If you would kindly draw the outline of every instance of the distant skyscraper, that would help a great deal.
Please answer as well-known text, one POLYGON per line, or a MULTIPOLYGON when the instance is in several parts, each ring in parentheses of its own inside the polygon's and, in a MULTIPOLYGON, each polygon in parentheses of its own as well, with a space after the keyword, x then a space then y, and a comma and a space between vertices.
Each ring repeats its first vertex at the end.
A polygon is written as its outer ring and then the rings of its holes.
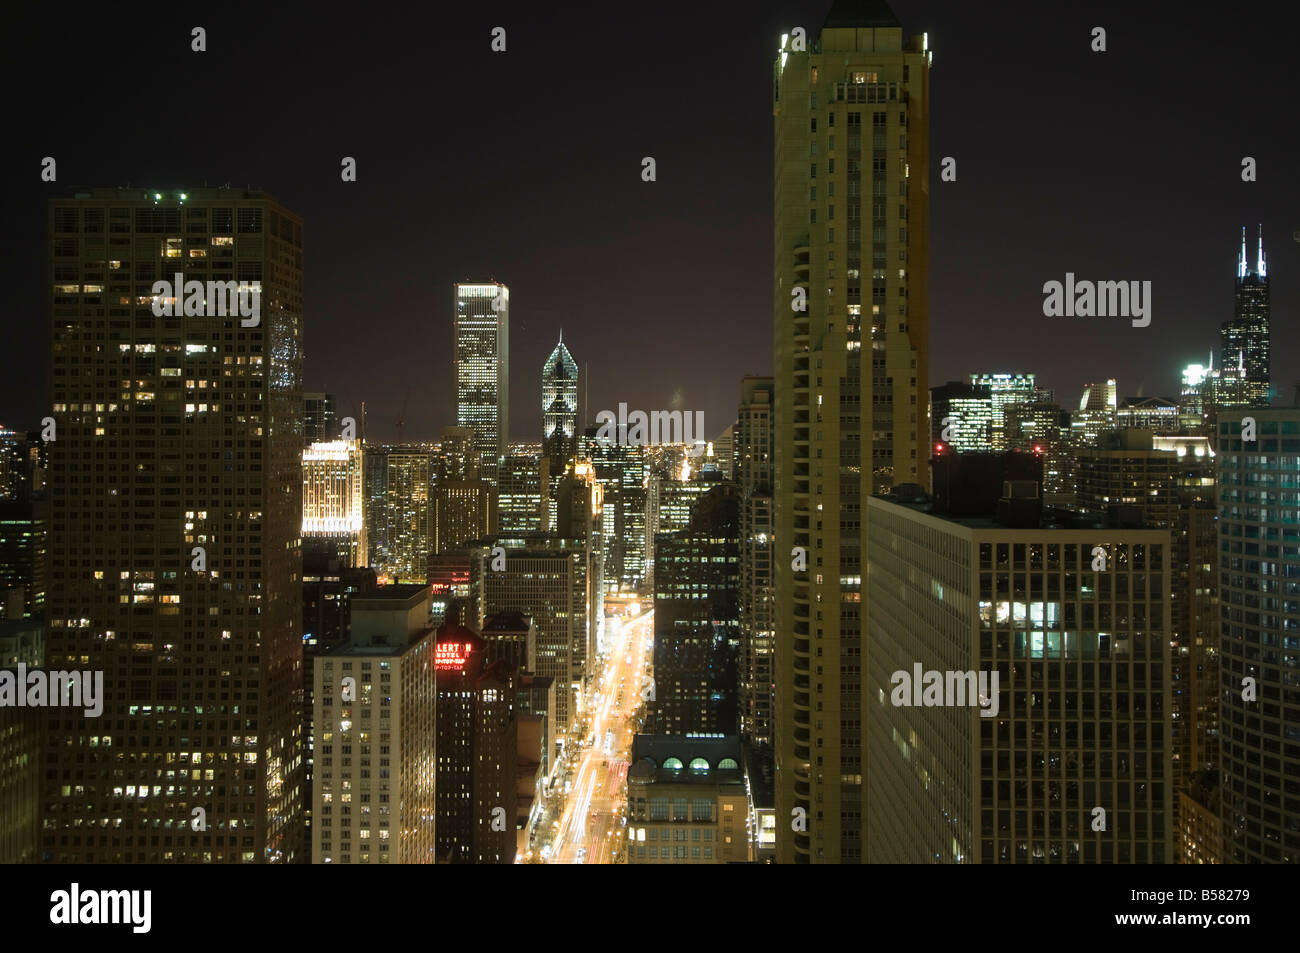
POLYGON ((295 862, 303 855, 303 774, 301 581, 303 225, 300 218, 262 191, 219 188, 158 191, 100 188, 50 200, 52 403, 58 438, 50 442, 51 552, 49 665, 54 668, 103 670, 106 695, 101 719, 58 709, 49 722, 44 788, 43 854, 49 861, 74 863, 295 862), (204 281, 260 287, 260 318, 251 325, 223 300, 192 310, 204 281), (180 271, 187 288, 149 294, 156 280, 174 282, 180 271), (206 831, 183 822, 197 805, 206 808, 206 831))
POLYGON ((741 497, 739 485, 719 481, 695 503, 689 527, 674 533, 660 533, 656 539, 654 622, 655 734, 682 734, 694 732, 736 734, 738 730, 738 677, 740 570, 739 516, 741 497))
MULTIPOLYGON (((976 385, 958 381, 951 381, 930 389, 931 440, 936 444, 942 443, 955 452, 987 452, 993 449, 995 413, 991 390, 987 385, 976 385)), ((997 419, 999 436, 1003 425, 1003 408, 999 407, 997 419)))
POLYGON ((550 458, 551 470, 558 480, 573 459, 576 451, 578 408, 578 367, 563 342, 561 333, 560 341, 544 363, 542 376, 543 453, 550 458))
POLYGON ((1031 373, 974 373, 970 375, 971 385, 988 390, 992 412, 990 426, 990 449, 997 451, 1012 448, 1011 435, 1007 434, 1006 421, 1007 410, 1014 405, 1034 402, 1036 393, 1035 375, 1031 373))
POLYGON ((646 577, 646 494, 643 452, 642 446, 626 444, 624 431, 615 442, 595 438, 595 428, 589 428, 580 441, 580 453, 592 461, 598 480, 604 488, 604 540, 606 556, 604 571, 608 591, 636 592, 641 588, 646 577))
POLYGON ((303 492, 302 534, 305 549, 337 557, 345 569, 366 564, 368 550, 364 521, 364 489, 362 481, 362 453, 359 440, 311 442, 302 452, 303 492))
POLYGON ((1296 533, 1300 515, 1294 483, 1300 468, 1300 409, 1251 409, 1257 427, 1253 440, 1243 441, 1241 417, 1223 415, 1217 425, 1220 610, 1221 614, 1220 691, 1221 797, 1225 863, 1300 863, 1300 809, 1295 785, 1300 757, 1295 711, 1300 710, 1300 690, 1296 675, 1296 645, 1300 622, 1296 580, 1300 578, 1296 533))
POLYGON ((899 483, 928 484, 929 424, 926 417, 928 386, 929 54, 924 36, 905 39, 899 22, 884 0, 835 0, 816 41, 809 35, 805 53, 783 37, 771 77, 775 114, 774 313, 776 473, 774 479, 776 537, 782 550, 777 567, 776 744, 776 817, 789 820, 797 807, 809 818, 806 832, 792 831, 788 820, 778 822, 778 855, 782 863, 861 862, 861 670, 844 662, 863 652, 859 601, 866 497, 899 483), (796 546, 808 556, 806 569, 795 569, 789 556, 796 546))
POLYGON ((550 497, 551 470, 549 458, 542 456, 539 444, 514 444, 501 466, 498 483, 498 523, 502 534, 539 532, 546 529, 546 502, 550 497))
POLYGON ((304 442, 308 444, 332 440, 339 434, 336 422, 335 400, 334 395, 320 392, 304 392, 304 442))
POLYGON ((509 288, 500 282, 457 283, 455 287, 455 337, 454 344, 456 387, 457 425, 474 430, 477 450, 482 460, 481 475, 495 484, 499 459, 507 452, 509 412, 509 288))
POLYGON ((427 579, 428 558, 434 551, 432 501, 432 466, 430 448, 418 445, 402 445, 389 448, 386 457, 386 482, 384 500, 384 513, 386 528, 384 564, 374 567, 381 576, 402 583, 422 582, 427 579))
POLYGON ((1222 365, 1226 367, 1241 363, 1245 369, 1245 403, 1254 406, 1268 406, 1271 400, 1270 351, 1270 290, 1262 244, 1262 225, 1259 231, 1257 254, 1252 268, 1247 258, 1245 226, 1243 226, 1236 281, 1234 317, 1221 326, 1222 365))

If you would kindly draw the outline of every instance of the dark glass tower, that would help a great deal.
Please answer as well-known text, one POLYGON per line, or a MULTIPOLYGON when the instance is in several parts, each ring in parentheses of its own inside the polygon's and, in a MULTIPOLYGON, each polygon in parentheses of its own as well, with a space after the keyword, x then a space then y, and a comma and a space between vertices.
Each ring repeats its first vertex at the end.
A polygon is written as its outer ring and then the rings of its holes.
POLYGON ((1243 225, 1236 284, 1234 318, 1222 324, 1221 335, 1224 367, 1244 365, 1246 378, 1243 397, 1251 406, 1266 406, 1271 402, 1270 369, 1270 295, 1262 244, 1262 225, 1259 233, 1257 257, 1252 271, 1247 260, 1245 229, 1243 225))

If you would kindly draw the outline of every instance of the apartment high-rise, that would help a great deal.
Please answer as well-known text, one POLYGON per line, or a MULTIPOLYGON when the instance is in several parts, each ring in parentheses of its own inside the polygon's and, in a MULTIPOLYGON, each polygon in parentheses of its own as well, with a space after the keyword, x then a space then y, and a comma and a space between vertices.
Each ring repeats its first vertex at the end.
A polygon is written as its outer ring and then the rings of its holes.
POLYGON ((301 522, 303 226, 299 218, 264 191, 221 188, 150 190, 97 187, 49 201, 51 408, 58 435, 49 445, 51 514, 48 666, 103 670, 106 696, 102 717, 89 720, 62 708, 51 715, 45 764, 43 858, 54 863, 295 862, 303 854, 303 748, 301 706, 301 522), (229 295, 243 281, 248 315, 237 314, 229 295), (207 829, 189 823, 194 808, 203 808, 207 829), (158 288, 181 273, 185 288, 158 288))
POLYGON ((1247 258, 1245 226, 1243 226, 1235 289, 1234 317, 1221 325, 1222 364, 1226 367, 1240 364, 1244 369, 1244 391, 1241 402, 1251 406, 1268 406, 1271 401, 1270 285, 1262 245, 1262 225, 1259 231, 1257 254, 1252 267, 1247 258))
POLYGON ((773 658, 775 635, 774 574, 777 546, 774 538, 772 489, 773 459, 772 377, 749 376, 743 379, 735 441, 734 472, 741 489, 740 514, 740 620, 741 640, 739 664, 740 686, 740 733, 746 741, 769 748, 772 743, 773 658))
POLYGON ((509 288, 502 283, 492 281, 484 283, 456 283, 454 304, 455 322, 454 347, 457 425, 474 430, 476 448, 482 460, 481 475, 495 485, 499 461, 507 451, 509 415, 509 288))
POLYGON ((574 458, 577 444, 578 396, 578 368, 562 339, 562 333, 559 342, 543 365, 542 378, 543 451, 550 460, 550 470, 561 477, 574 458))
POLYGON ((1300 770, 1300 740, 1296 736, 1296 712, 1300 707, 1300 690, 1296 677, 1297 634, 1300 630, 1300 547, 1297 537, 1300 515, 1296 474, 1300 472, 1300 410, 1251 408, 1238 414, 1221 414, 1217 422, 1217 475, 1219 495, 1220 709, 1221 812, 1224 863, 1295 863, 1300 861, 1300 799, 1295 788, 1300 770), (1243 419, 1248 416, 1255 422, 1254 440, 1243 440, 1243 419))
POLYGON ((792 832, 787 822, 778 823, 778 857, 782 863, 862 861, 860 675, 864 502, 871 494, 908 481, 928 486, 928 299, 929 53, 924 35, 905 39, 901 25, 884 0, 835 0, 817 39, 803 52, 783 37, 774 67, 775 165, 774 259, 775 357, 775 534, 781 548, 776 563, 776 816, 787 819, 800 807, 810 819, 806 832, 792 832))
POLYGON ((314 729, 318 740, 313 793, 312 857, 315 863, 372 864, 433 863, 435 858, 436 806, 438 703, 435 670, 435 630, 429 625, 430 595, 427 586, 399 585, 351 598, 351 637, 316 660, 313 676, 314 729))

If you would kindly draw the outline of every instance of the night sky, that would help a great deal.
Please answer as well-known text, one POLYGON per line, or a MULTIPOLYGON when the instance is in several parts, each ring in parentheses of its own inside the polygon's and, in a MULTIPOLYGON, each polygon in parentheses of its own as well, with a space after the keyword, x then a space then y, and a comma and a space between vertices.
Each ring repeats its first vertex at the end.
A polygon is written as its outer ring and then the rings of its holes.
MULTIPOLYGON (((136 5, 85 12, 28 3, 9 24, 3 242, 7 327, 0 387, 0 423, 33 430, 47 411, 46 199, 85 186, 129 185, 144 189, 247 184, 267 190, 305 219, 306 389, 334 391, 343 415, 367 405, 369 438, 391 438, 407 392, 406 439, 433 439, 453 421, 452 282, 492 276, 511 285, 511 439, 540 439, 540 368, 561 330, 589 385, 588 421, 602 408, 703 410, 710 434, 733 421, 743 375, 772 373, 772 63, 780 34, 800 24, 814 37, 831 4, 813 3, 467 4, 463 12, 440 6, 230 4, 194 15, 136 5), (190 27, 208 29, 208 52, 190 52, 190 27), (40 182, 41 157, 58 159, 58 183, 40 182), (357 157, 358 182, 340 182, 341 157, 357 157), (656 157, 658 182, 641 182, 641 157, 656 157), (507 28, 507 52, 490 51, 492 27, 507 28)), ((1178 369, 1218 347, 1218 323, 1231 316, 1240 225, 1262 223, 1272 279, 1273 377, 1288 405, 1300 370, 1295 322, 1300 301, 1300 191, 1294 32, 1286 4, 1216 5, 1209 19, 1194 4, 895 2, 906 35, 928 32, 932 50, 931 385, 979 371, 1031 370, 1070 407, 1090 379, 1117 376, 1121 396, 1177 393, 1178 369), (1152 326, 1133 329, 1126 318, 1044 318, 1042 284, 1073 271, 1079 279, 1152 281, 1152 326), (957 182, 939 181, 939 159, 957 158, 957 182), (1241 157, 1257 158, 1258 182, 1241 182, 1241 157), (1108 52, 1090 51, 1092 27, 1106 27, 1108 52)))

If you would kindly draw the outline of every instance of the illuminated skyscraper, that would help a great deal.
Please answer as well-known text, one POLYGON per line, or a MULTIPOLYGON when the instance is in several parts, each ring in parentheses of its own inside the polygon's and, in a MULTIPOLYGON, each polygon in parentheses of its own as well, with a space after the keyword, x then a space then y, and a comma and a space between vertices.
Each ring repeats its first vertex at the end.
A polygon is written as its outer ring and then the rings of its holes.
POLYGON ((775 752, 777 779, 778 857, 784 863, 862 861, 861 602, 866 498, 899 483, 929 484, 928 362, 929 51, 925 36, 905 39, 901 25, 884 0, 835 0, 815 42, 810 31, 805 52, 783 37, 771 79, 774 96, 775 522, 782 557, 776 560, 775 752), (808 817, 807 830, 793 832, 788 820, 797 807, 808 817), (806 555, 806 569, 798 569, 790 555, 796 546, 806 555))
POLYGON ((1036 392, 1035 375, 1031 373, 974 373, 969 376, 973 386, 988 389, 991 410, 990 427, 990 449, 997 451, 1013 448, 1012 435, 1007 433, 1006 422, 1007 410, 1014 405, 1034 402, 1036 392))
POLYGON ((1222 363, 1225 367, 1240 364, 1244 366, 1245 387, 1242 402, 1252 406, 1268 406, 1271 400, 1270 357, 1270 290, 1262 244, 1262 226, 1260 226, 1257 253, 1253 268, 1247 260, 1245 226, 1243 226, 1236 281, 1234 317, 1221 326, 1222 363))
POLYGON ((100 187, 49 203, 51 410, 59 436, 49 444, 51 515, 48 665, 56 669, 103 669, 106 698, 100 719, 62 708, 51 715, 45 764, 43 854, 49 862, 295 862, 302 855, 303 813, 301 526, 303 227, 301 219, 262 191, 218 188, 162 192, 100 187), (247 282, 260 289, 260 314, 242 316, 210 300, 192 312, 193 291, 175 315, 157 314, 183 291, 150 294, 156 280, 174 281, 179 271, 188 287, 203 282, 247 282), (196 806, 206 811, 206 830, 194 830, 187 820, 196 806))
POLYGON ((386 482, 383 508, 386 526, 385 563, 375 567, 381 576, 403 583, 424 582, 427 577, 428 557, 434 552, 431 479, 432 469, 430 448, 418 445, 390 447, 386 457, 386 482))
POLYGON ((476 446, 482 460, 481 475, 495 485, 499 460, 507 451, 509 411, 509 288, 500 282, 456 283, 455 288, 455 332, 454 341, 457 425, 474 430, 476 446))
POLYGON ((336 556, 344 569, 364 565, 368 551, 364 521, 362 473, 362 453, 359 440, 312 442, 302 452, 303 492, 302 532, 305 548, 336 556))
POLYGON ((563 342, 561 333, 560 341, 547 359, 543 367, 542 378, 543 451, 550 459, 550 470, 558 479, 575 456, 578 412, 578 367, 563 342))

